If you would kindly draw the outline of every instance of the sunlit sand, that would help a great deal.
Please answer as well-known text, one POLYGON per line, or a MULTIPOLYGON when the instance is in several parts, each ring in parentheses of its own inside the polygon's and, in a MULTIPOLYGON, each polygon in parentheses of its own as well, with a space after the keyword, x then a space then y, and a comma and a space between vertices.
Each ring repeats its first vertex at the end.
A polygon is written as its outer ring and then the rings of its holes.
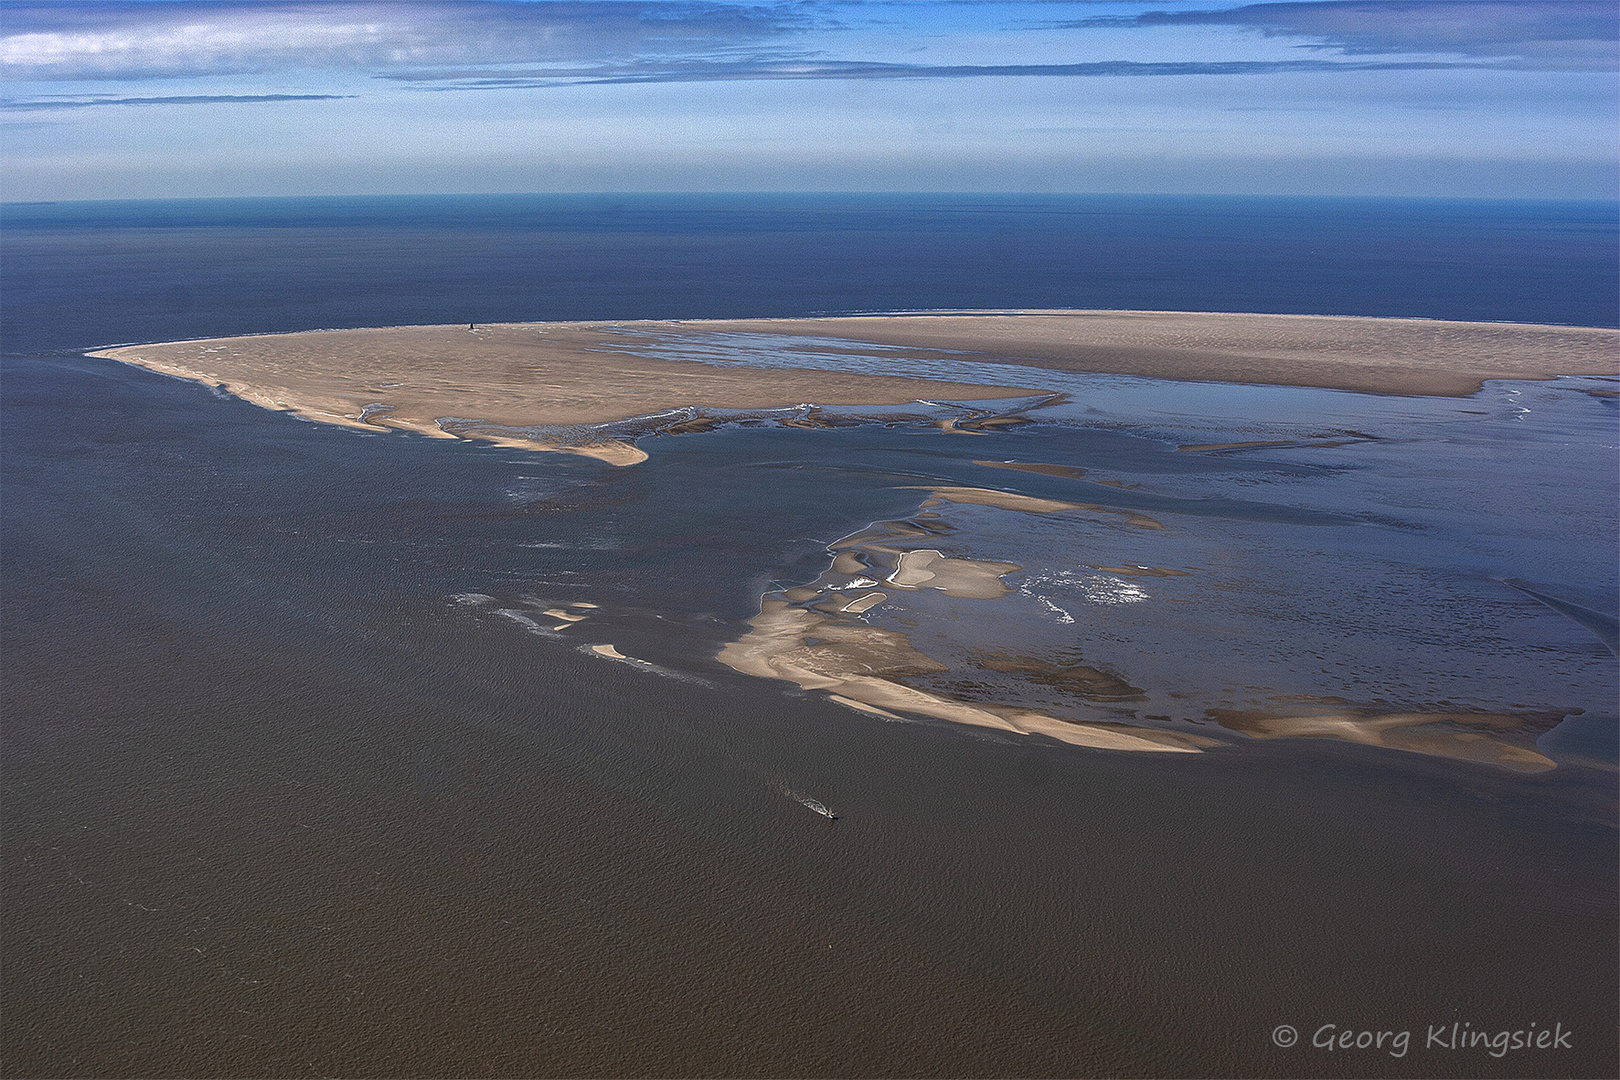
POLYGON ((948 558, 935 548, 906 551, 899 556, 895 571, 885 580, 890 584, 905 588, 935 588, 950 596, 966 598, 993 599, 1010 591, 1001 580, 1002 576, 1021 569, 1017 564, 1002 562, 948 558))
POLYGON ((913 647, 903 634, 860 623, 839 621, 767 596, 744 638, 727 645, 718 656, 722 663, 744 674, 791 681, 808 690, 828 690, 845 705, 890 718, 902 713, 1023 735, 1039 734, 1073 745, 1102 749, 1184 753, 1219 744, 1216 740, 1154 729, 1064 720, 1036 710, 1013 705, 971 704, 924 691, 897 681, 905 676, 943 670, 944 666, 913 647))
POLYGON ((770 409, 800 404, 883 406, 907 404, 921 397, 982 400, 1029 394, 1028 388, 793 369, 722 368, 696 362, 635 356, 613 347, 626 331, 612 324, 517 324, 486 327, 442 326, 327 331, 117 347, 93 354, 218 387, 255 404, 321 422, 370 430, 401 429, 438 437, 475 438, 514 448, 559 451, 594 457, 622 467, 646 460, 646 453, 624 440, 586 431, 530 433, 525 428, 581 428, 693 406, 727 409, 770 409))
MULTIPOLYGON (((440 437, 476 438, 516 448, 563 451, 626 466, 645 460, 646 452, 609 434, 527 432, 531 428, 583 428, 694 406, 724 409, 768 409, 797 405, 894 406, 922 399, 989 400, 1037 393, 1010 374, 1005 385, 963 383, 792 367, 794 347, 783 348, 772 367, 724 366, 658 358, 658 346, 727 334, 776 335, 835 340, 852 356, 875 356, 895 346, 995 364, 1193 380, 1302 385, 1382 393, 1466 395, 1490 378, 1539 379, 1561 374, 1613 374, 1620 370, 1620 332, 1606 329, 1339 317, 1191 313, 1071 311, 772 320, 514 324, 341 330, 124 346, 93 353, 221 388, 252 403, 326 423, 373 430, 395 428, 440 437)), ((947 430, 981 434, 1025 420, 1014 414, 938 421, 947 430)), ((671 418, 671 431, 709 431, 712 417, 671 418)), ((1063 467, 984 462, 999 467, 1071 475, 1063 467)), ((782 421, 800 427, 824 426, 819 419, 802 417, 782 421)), ((1185 449, 1222 449, 1254 444, 1213 444, 1185 449)))

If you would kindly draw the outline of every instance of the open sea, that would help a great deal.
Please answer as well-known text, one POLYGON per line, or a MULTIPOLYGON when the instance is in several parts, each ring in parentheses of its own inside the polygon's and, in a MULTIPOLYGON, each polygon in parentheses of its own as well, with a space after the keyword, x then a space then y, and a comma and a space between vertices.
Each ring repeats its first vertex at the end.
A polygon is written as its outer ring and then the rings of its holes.
MULTIPOLYGON (((5 204, 0 211, 0 1067, 4 1077, 717 1075, 1598 1076, 1620 1074, 1615 613, 1620 519, 1620 417, 1613 378, 1491 383, 1470 399, 1414 399, 1035 372, 1070 397, 1023 427, 971 439, 924 424, 856 422, 810 431, 757 422, 641 441, 651 460, 623 470, 593 460, 303 423, 203 387, 81 354, 108 344, 338 327, 545 320, 787 316, 960 308, 1116 308, 1395 316, 1620 326, 1620 212, 1614 204, 1278 198, 612 195, 5 204), (1203 755, 1098 751, 941 723, 889 721, 717 663, 769 593, 822 575, 831 543, 876 521, 914 520, 929 484, 991 487, 1100 507, 1091 516, 1038 518, 977 506, 941 507, 945 554, 1019 563, 1012 596, 988 601, 919 595, 868 616, 956 664, 1001 649, 1079 658, 1142 691, 1131 707, 1052 698, 1075 718, 1149 723, 1218 739, 1203 755), (1220 726, 1213 712, 1326 699, 1382 710, 1475 708, 1540 717, 1532 746, 1559 766, 1539 774, 1322 738, 1252 739, 1220 726), (985 458, 1083 466, 1085 480, 992 468, 985 458), (566 630, 542 613, 571 603, 592 614, 566 630), (608 641, 643 663, 612 662, 587 648, 608 641), (1185 571, 1161 578, 1108 572, 1149 565, 1185 571)), ((766 362, 785 342, 727 339, 698 349, 705 363, 766 362)), ((927 373, 898 351, 883 370, 927 373)))

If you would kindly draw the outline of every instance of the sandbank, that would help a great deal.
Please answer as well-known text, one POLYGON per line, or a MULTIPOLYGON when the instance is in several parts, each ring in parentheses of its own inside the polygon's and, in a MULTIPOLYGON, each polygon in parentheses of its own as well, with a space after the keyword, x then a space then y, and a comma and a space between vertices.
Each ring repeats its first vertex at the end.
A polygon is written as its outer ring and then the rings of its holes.
POLYGON ((933 588, 957 598, 993 599, 1007 594, 1010 590, 1001 580, 1002 576, 1022 569, 1016 563, 948 558, 936 549, 914 549, 900 554, 894 571, 885 580, 890 584, 904 588, 933 588))
MULTIPOLYGON (((954 599, 994 600, 1012 591, 1001 579, 1022 569, 1015 563, 948 557, 938 549, 911 545, 950 530, 949 524, 914 519, 878 521, 829 545, 833 563, 815 582, 765 594, 747 633, 721 650, 718 660, 742 673, 794 682, 805 690, 825 690, 839 704, 889 719, 902 719, 906 714, 1022 734, 1040 734, 1073 745, 1104 749, 1164 752, 1195 752, 1220 743, 1202 736, 1122 723, 1065 719, 1021 704, 968 701, 945 692, 920 689, 905 682, 908 677, 946 674, 952 668, 919 650, 904 632, 872 625, 858 616, 892 598, 881 590, 864 591, 881 579, 891 590, 937 590, 954 599)), ((1142 699, 1142 691, 1114 675, 1086 665, 998 655, 979 659, 980 668, 1020 676, 1027 680, 1103 706, 1142 699)), ((991 491, 1015 501, 1024 497, 991 491)))
POLYGON ((1304 386, 1396 395, 1468 396, 1489 379, 1539 380, 1559 375, 1620 375, 1620 329, 1340 316, 1134 311, 1065 310, 1061 311, 976 312, 799 319, 686 322, 681 326, 713 332, 746 332, 832 338, 912 349, 935 349, 959 359, 1010 363, 1074 372, 1122 374, 1165 379, 1304 386))
POLYGON ((1218 745, 1218 741, 1195 735, 1117 724, 1063 720, 1027 707, 969 703, 921 690, 896 681, 905 676, 946 670, 943 665, 915 649, 902 633, 858 623, 843 622, 791 604, 787 600, 766 596, 746 635, 724 647, 717 659, 743 674, 791 681, 808 690, 826 690, 842 704, 892 719, 903 713, 1019 734, 1039 734, 1073 745, 1115 750, 1187 753, 1218 745))
POLYGON ((1280 715, 1263 711, 1213 709, 1208 714, 1223 727, 1259 739, 1302 737, 1336 739, 1360 744, 1485 763, 1520 772, 1544 772, 1556 768, 1556 763, 1534 747, 1534 736, 1563 717, 1548 715, 1523 715, 1477 712, 1418 712, 1380 713, 1364 710, 1342 709, 1303 715, 1280 715))
POLYGON ((927 490, 932 494, 932 501, 986 506, 1019 512, 1045 515, 1067 510, 1076 510, 1125 516, 1128 524, 1143 528, 1162 529, 1164 525, 1157 520, 1124 508, 1035 497, 992 489, 957 486, 914 487, 913 490, 927 490))
POLYGON ((1079 467, 1045 463, 1030 463, 1010 461, 976 460, 972 463, 980 466, 1064 477, 1075 479, 1084 478, 1089 470, 1079 467))
MULTIPOLYGON (((370 430, 394 428, 440 437, 477 438, 516 448, 565 451, 625 466, 646 459, 645 451, 592 426, 667 413, 669 433, 709 431, 718 421, 682 409, 768 410, 808 405, 802 415, 781 420, 793 427, 825 427, 830 423, 813 405, 889 407, 924 400, 989 401, 1041 394, 1027 368, 1146 376, 1167 379, 1309 386, 1390 394, 1468 395, 1488 379, 1543 379, 1558 375, 1620 375, 1620 332, 1613 329, 1326 316, 1110 311, 1034 311, 791 319, 492 324, 319 331, 113 347, 90 353, 222 388, 248 401, 317 421, 370 430), (918 355, 1025 367, 982 384, 812 369, 792 367, 795 352, 843 353, 867 362, 896 346, 918 355), (787 335, 770 346, 773 366, 747 366, 747 344, 761 338, 733 339, 735 362, 721 365, 662 358, 661 347, 713 340, 728 335, 787 335)), ((949 430, 983 433, 1026 420, 1016 414, 983 414, 939 422, 949 430)))
MULTIPOLYGON (((907 404, 922 398, 968 401, 1012 398, 1038 392, 1029 388, 798 369, 727 367, 634 354, 627 349, 645 344, 645 324, 548 323, 337 330, 116 347, 90 353, 221 388, 255 404, 321 422, 372 430, 395 428, 434 436, 475 438, 514 448, 565 451, 627 466, 646 459, 646 452, 600 431, 528 432, 528 428, 583 428, 697 406, 733 410, 767 410, 802 404, 881 407, 907 404)), ((826 426, 797 420, 798 426, 826 426)))

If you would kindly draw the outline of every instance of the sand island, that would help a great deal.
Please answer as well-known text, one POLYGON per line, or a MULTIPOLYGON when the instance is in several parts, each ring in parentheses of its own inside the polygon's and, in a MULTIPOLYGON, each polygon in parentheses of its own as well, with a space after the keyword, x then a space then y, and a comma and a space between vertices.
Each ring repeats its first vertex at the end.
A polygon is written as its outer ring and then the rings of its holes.
POLYGON ((988 401, 1040 393, 1027 374, 1031 368, 1188 380, 1308 386, 1390 394, 1468 395, 1488 379, 1543 379, 1558 375, 1620 374, 1620 332, 1612 329, 1353 317, 1105 311, 1046 311, 756 320, 705 320, 432 326, 320 331, 115 347, 91 353, 221 388, 255 404, 327 423, 491 440, 530 449, 581 453, 625 466, 647 457, 630 442, 590 429, 594 426, 694 406, 731 410, 784 408, 807 402, 828 406, 895 406, 921 399, 988 401), (813 346, 870 362, 888 351, 1020 366, 1004 383, 964 383, 793 367, 793 351, 813 346), (695 339, 756 341, 763 334, 780 340, 772 367, 749 367, 745 347, 733 366, 664 358, 695 339))

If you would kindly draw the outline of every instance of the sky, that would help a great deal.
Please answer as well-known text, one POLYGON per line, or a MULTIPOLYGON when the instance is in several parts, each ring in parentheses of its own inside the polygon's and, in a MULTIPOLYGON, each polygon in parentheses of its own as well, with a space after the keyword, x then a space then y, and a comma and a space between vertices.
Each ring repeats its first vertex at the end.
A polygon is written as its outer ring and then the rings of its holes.
POLYGON ((11 201, 162 197, 579 191, 919 191, 1205 193, 1586 198, 1613 200, 1620 188, 1620 23, 1614 1, 1340 0, 1265 3, 978 0, 557 2, 0 2, 0 199, 11 201))

